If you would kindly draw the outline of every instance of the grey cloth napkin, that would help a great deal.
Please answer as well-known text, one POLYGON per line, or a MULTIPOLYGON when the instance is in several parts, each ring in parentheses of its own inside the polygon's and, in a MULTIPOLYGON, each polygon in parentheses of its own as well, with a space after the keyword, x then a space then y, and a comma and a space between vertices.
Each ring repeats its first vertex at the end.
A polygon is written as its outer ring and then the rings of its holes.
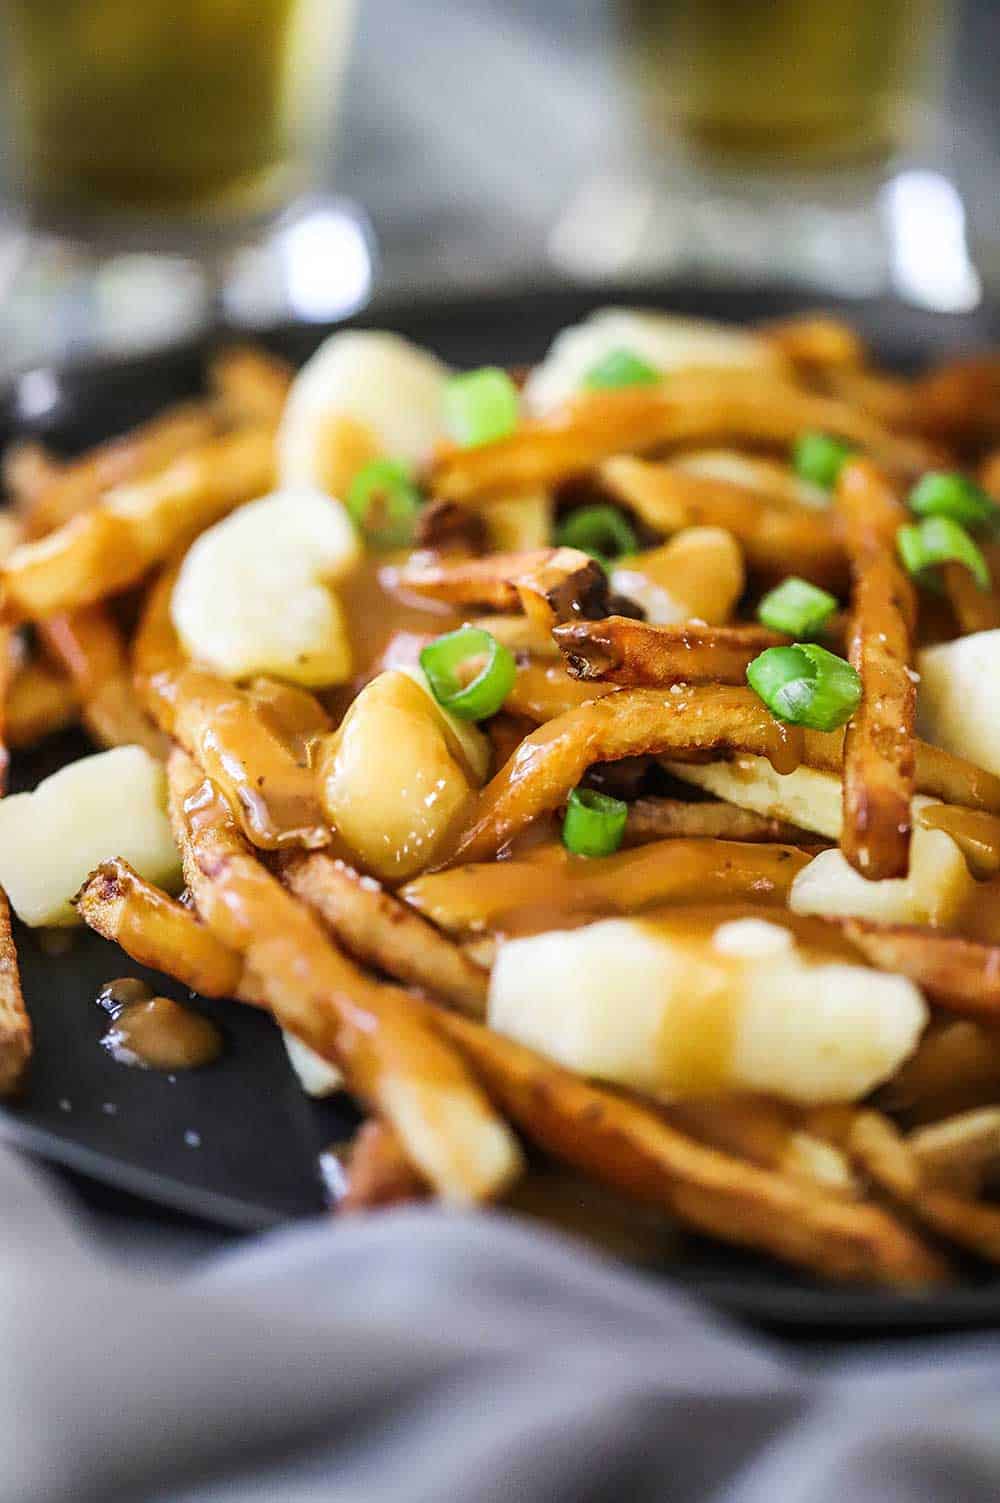
POLYGON ((416 1209, 297 1228, 242 1246, 183 1278, 148 1276, 101 1252, 38 1172, 0 1150, 0 1503, 459 1503, 576 1503, 711 1500, 715 1503, 951 1503, 1000 1497, 1000 1338, 913 1348, 872 1374, 870 1361, 856 1359, 822 1373, 721 1322, 664 1284, 609 1266, 537 1231, 495 1217, 416 1209))

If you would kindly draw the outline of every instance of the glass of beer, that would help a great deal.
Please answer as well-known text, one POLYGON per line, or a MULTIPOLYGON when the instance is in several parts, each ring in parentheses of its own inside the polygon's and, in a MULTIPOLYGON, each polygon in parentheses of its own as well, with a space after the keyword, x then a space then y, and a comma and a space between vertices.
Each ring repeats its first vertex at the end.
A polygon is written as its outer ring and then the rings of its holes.
POLYGON ((132 295, 120 258, 132 256, 147 289, 159 255, 166 274, 172 261, 185 262, 188 287, 193 263, 211 284, 239 264, 234 253, 261 245, 270 227, 288 223, 291 208, 320 187, 331 134, 332 115, 352 28, 354 0, 0 0, 0 36, 5 74, 6 190, 8 217, 19 216, 29 235, 23 269, 38 284, 37 254, 42 254, 50 284, 76 278, 76 317, 106 301, 108 285, 119 290, 119 311, 132 295), (109 276, 107 261, 119 262, 109 276))
MULTIPOLYGON (((961 219, 961 205, 950 184, 921 157, 933 148, 939 88, 950 53, 951 0, 611 0, 618 45, 619 73, 633 122, 625 153, 586 185, 553 235, 554 254, 584 274, 643 275, 669 270, 700 277, 796 281, 847 293, 881 292, 891 281, 896 257, 892 235, 920 236, 914 217, 932 218, 931 202, 961 219), (588 245, 596 245, 604 266, 578 264, 588 245), (902 194, 892 192, 893 179, 904 173, 902 194), (915 181, 904 177, 916 168, 923 174, 915 181), (588 235, 588 216, 598 232, 588 235)), ((949 296, 962 300, 972 283, 948 270, 949 296)))

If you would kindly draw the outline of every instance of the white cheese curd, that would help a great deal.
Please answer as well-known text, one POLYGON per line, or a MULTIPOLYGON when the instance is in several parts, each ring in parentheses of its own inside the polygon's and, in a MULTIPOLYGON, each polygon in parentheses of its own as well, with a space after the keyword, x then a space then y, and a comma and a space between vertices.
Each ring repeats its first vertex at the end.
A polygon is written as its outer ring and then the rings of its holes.
POLYGON ((1000 629, 972 634, 923 650, 917 660, 920 682, 918 694, 918 730, 923 738, 944 749, 974 762, 992 773, 1000 775, 1000 629))
POLYGON ((278 434, 278 471, 280 484, 315 486, 334 496, 344 497, 354 474, 371 459, 386 456, 414 466, 425 464, 443 433, 443 395, 451 370, 435 356, 395 334, 369 331, 347 331, 330 336, 301 370, 292 384, 278 434))
POLYGON ((788 943, 752 956, 724 953, 709 942, 684 939, 642 921, 611 918, 582 928, 512 940, 501 947, 490 979, 489 1026, 580 1073, 664 1098, 726 1090, 763 1091, 803 1105, 857 1100, 893 1074, 913 1050, 928 1017, 920 992, 908 980, 856 965, 808 962, 788 943))
POLYGON ((290 1064, 304 1092, 315 1098, 322 1098, 332 1095, 343 1088, 343 1076, 339 1069, 291 1033, 283 1029, 282 1036, 290 1064))
POLYGON ((347 625, 333 585, 350 571, 360 557, 360 541, 344 507, 318 490, 284 490, 247 504, 200 535, 185 555, 172 596, 171 615, 182 644, 191 658, 234 681, 264 673, 311 688, 341 683, 351 675, 352 665, 347 625))
POLYGON ((626 349, 662 374, 688 368, 720 368, 759 370, 782 374, 788 369, 784 357, 764 339, 748 331, 654 311, 612 307, 595 312, 582 323, 564 329, 556 337, 541 364, 533 370, 523 390, 527 411, 539 416, 558 407, 580 391, 588 374, 607 356, 626 349))
POLYGON ((180 863, 166 815, 166 783, 164 765, 139 746, 122 746, 70 763, 38 785, 33 792, 0 799, 0 882, 19 918, 29 926, 68 925, 78 921, 70 902, 92 871, 104 861, 122 857, 145 879, 172 890, 180 885, 180 863))

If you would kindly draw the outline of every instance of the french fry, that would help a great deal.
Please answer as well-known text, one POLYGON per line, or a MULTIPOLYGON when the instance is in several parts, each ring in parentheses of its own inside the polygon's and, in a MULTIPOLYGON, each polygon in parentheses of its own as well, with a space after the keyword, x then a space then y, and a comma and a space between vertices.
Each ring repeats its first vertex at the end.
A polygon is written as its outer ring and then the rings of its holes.
POLYGON ((620 456, 602 463, 599 473, 602 484, 614 498, 632 510, 648 526, 666 536, 694 526, 716 526, 732 534, 742 546, 749 568, 769 577, 793 573, 839 592, 847 580, 844 550, 825 513, 775 502, 740 484, 690 472, 683 467, 620 456))
POLYGON ((43 661, 32 661, 15 673, 9 691, 6 708, 6 735, 10 747, 15 750, 30 747, 47 736, 67 727, 76 721, 79 711, 79 699, 70 679, 50 669, 43 661))
POLYGON ((574 677, 587 681, 608 681, 629 686, 669 687, 677 683, 714 683, 744 685, 747 667, 761 651, 789 640, 759 626, 707 626, 693 622, 678 626, 656 626, 617 615, 596 621, 573 621, 556 626, 552 631, 574 677))
POLYGON ((43 444, 36 440, 19 440, 11 444, 4 450, 2 458, 2 478, 5 491, 22 518, 36 503, 47 487, 63 474, 63 467, 43 444))
POLYGON ((927 437, 961 448, 995 444, 1000 433, 1000 358, 993 352, 948 361, 918 378, 913 384, 907 426, 927 437))
POLYGON ((864 344, 857 332, 845 322, 822 312, 814 312, 773 321, 761 325, 758 332, 771 343, 804 375, 811 376, 837 371, 858 369, 866 364, 866 352, 864 344))
POLYGON ((83 723, 95 741, 105 747, 135 744, 143 746, 155 756, 165 758, 168 740, 145 715, 134 689, 122 635, 107 609, 100 605, 93 605, 39 622, 40 637, 50 653, 67 672, 78 696, 83 723))
POLYGON ((760 814, 715 799, 696 802, 656 796, 638 798, 629 805, 625 834, 625 844, 636 845, 668 838, 708 838, 735 841, 812 845, 817 836, 786 821, 760 814))
POLYGON ((455 856, 467 862, 491 858, 518 832, 542 815, 559 807, 592 764, 636 755, 687 752, 746 752, 781 759, 788 746, 785 733, 750 688, 714 686, 686 686, 681 693, 642 689, 622 689, 563 714, 534 732, 480 794, 474 820, 458 839, 455 856))
MULTIPOLYGON (((275 718, 275 711, 252 693, 186 663, 170 617, 170 601, 175 575, 167 570, 151 589, 134 644, 136 686, 150 714, 164 733, 177 739, 222 791, 248 839, 259 848, 274 850, 295 844, 313 848, 329 843, 332 834, 321 807, 316 778, 300 745, 289 742, 275 718)), ((300 705, 312 706, 314 735, 329 728, 330 722, 318 702, 303 690, 289 691, 300 705)))
POLYGON ((22 1083, 32 1052, 32 1028, 22 995, 17 954, 12 934, 9 905, 5 894, 0 890, 0 1097, 12 1094, 22 1083))
POLYGON ((537 616, 532 607, 536 603, 541 613, 536 618, 540 624, 566 619, 572 614, 600 611, 607 598, 607 576, 590 556, 572 548, 553 548, 518 554, 493 554, 486 557, 446 561, 415 559, 393 573, 394 586, 406 593, 457 605, 478 605, 499 611, 524 609, 531 619, 537 616))
POLYGON ((923 1183, 968 1197, 978 1195, 1000 1165, 1000 1107, 987 1107, 959 1114, 917 1129, 908 1135, 907 1144, 920 1168, 923 1183))
POLYGON ((505 712, 529 719, 534 726, 553 719, 570 710, 614 691, 616 685, 579 681, 560 663, 523 659, 518 662, 515 682, 504 703, 505 712))
POLYGON ((371 979, 335 949, 315 917, 264 868, 240 834, 224 800, 185 754, 175 749, 168 762, 171 815, 189 886, 202 919, 224 944, 242 955, 246 987, 269 1007, 279 1025, 343 1070, 349 1087, 395 1130, 407 1158, 445 1199, 467 1203, 496 1195, 520 1173, 521 1155, 511 1133, 495 1115, 458 1056, 426 1022, 411 994, 371 979))
POLYGON ((916 781, 915 738, 916 688, 910 666, 916 603, 912 584, 896 560, 895 539, 908 514, 883 475, 866 460, 851 460, 843 467, 836 490, 836 503, 852 568, 853 588, 848 657, 861 678, 862 700, 845 733, 843 766, 844 816, 840 846, 846 858, 861 875, 872 880, 905 877, 908 871, 911 828, 910 809, 916 781))
POLYGON ((205 997, 237 997, 245 1001, 254 1001, 243 989, 243 967, 239 955, 220 941, 195 913, 137 874, 124 860, 118 858, 102 864, 90 875, 74 902, 80 918, 101 937, 117 943, 136 962, 173 977, 185 986, 205 997))
POLYGON ((715 840, 711 838, 670 838, 640 845, 596 861, 571 855, 560 843, 540 846, 529 858, 459 866, 415 878, 400 891, 403 900, 444 931, 464 936, 487 930, 523 929, 526 923, 541 928, 612 915, 638 913, 653 906, 679 902, 705 903, 743 898, 762 904, 783 904, 794 877, 810 859, 808 854, 789 845, 715 840))
POLYGON ((209 440, 177 459, 152 478, 111 490, 89 508, 40 539, 18 546, 0 568, 0 592, 8 620, 37 620, 94 603, 136 584, 155 566, 233 508, 268 491, 274 478, 273 430, 260 427, 209 440))
POLYGON ((784 1102, 761 1096, 736 1095, 724 1098, 683 1100, 658 1108, 667 1121, 678 1130, 720 1151, 846 1196, 856 1196, 859 1191, 843 1150, 807 1132, 802 1111, 784 1102))
POLYGON ((364 877, 343 862, 323 853, 293 854, 283 858, 280 869, 282 879, 295 896, 314 909, 339 944, 357 959, 405 985, 418 987, 472 1017, 485 1016, 489 974, 470 960, 461 949, 418 914, 369 877, 364 877))
POLYGON ((678 1132, 659 1116, 631 1100, 591 1085, 518 1044, 457 1015, 433 1009, 436 1026, 460 1048, 497 1104, 533 1141, 555 1157, 644 1202, 663 1206, 688 1226, 734 1244, 756 1248, 825 1276, 897 1286, 921 1286, 944 1278, 947 1267, 917 1237, 881 1208, 851 1201, 704 1146, 678 1132))
POLYGON ((876 421, 848 405, 755 372, 691 371, 675 373, 667 383, 585 394, 549 418, 524 422, 510 437, 472 448, 444 450, 430 471, 429 482, 433 495, 461 501, 539 486, 551 487, 586 472, 613 456, 735 440, 784 447, 805 430, 831 432, 863 448, 891 468, 910 475, 928 467, 934 453, 920 440, 893 434, 876 421))
POLYGON ((932 1019, 915 1052, 900 1068, 896 1075, 879 1090, 877 1101, 883 1109, 908 1123, 916 1125, 935 1122, 946 1116, 1000 1103, 1000 1031, 968 1020, 940 1017, 932 1019))
POLYGON ((1000 1263, 1000 1207, 977 1203, 926 1182, 919 1161, 895 1126, 885 1117, 872 1111, 858 1113, 849 1140, 849 1148, 857 1163, 896 1204, 908 1211, 926 1228, 989 1262, 1000 1263))
POLYGON ((351 1144, 344 1167, 345 1182, 343 1191, 336 1200, 337 1214, 350 1214, 426 1198, 428 1191, 426 1181, 417 1174, 403 1152, 398 1138, 392 1129, 376 1119, 370 1119, 362 1125, 351 1144))
POLYGON ((22 493, 27 527, 36 539, 64 525, 96 504, 109 489, 151 476, 213 437, 216 427, 214 417, 203 404, 183 402, 127 433, 98 446, 75 459, 61 463, 46 455, 24 453, 10 458, 14 470, 4 475, 22 493))
POLYGON ((949 1011, 988 1024, 1000 1025, 1000 947, 920 927, 883 925, 859 919, 841 920, 842 931, 870 961, 881 969, 906 976, 922 989, 935 1003, 949 1011))
POLYGON ((10 764, 7 702, 16 670, 14 650, 14 629, 0 621, 0 797, 6 791, 10 764))
POLYGON ((494 614, 473 617, 470 624, 490 632, 500 643, 516 653, 526 653, 536 658, 559 661, 560 654, 548 627, 528 616, 494 614))
POLYGON ((294 374, 292 367, 282 359, 256 346, 232 346, 216 353, 209 362, 209 382, 221 413, 231 425, 260 424, 276 426, 281 417, 294 374))
POLYGON ((993 587, 988 591, 981 590, 970 572, 963 564, 947 563, 942 568, 942 582, 961 634, 965 635, 1000 628, 1000 595, 997 591, 995 579, 993 587))

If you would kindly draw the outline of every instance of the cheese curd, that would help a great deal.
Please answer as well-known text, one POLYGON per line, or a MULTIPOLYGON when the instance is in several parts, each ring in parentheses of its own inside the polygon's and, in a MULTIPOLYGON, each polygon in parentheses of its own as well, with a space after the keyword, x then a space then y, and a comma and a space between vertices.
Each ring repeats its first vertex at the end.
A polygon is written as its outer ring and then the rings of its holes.
POLYGON ((611 572, 611 588, 639 603, 651 624, 666 625, 697 619, 712 625, 727 623, 746 584, 742 549, 730 533, 717 527, 696 527, 683 530, 662 546, 620 559, 611 572))
POLYGON ((362 549, 345 507, 317 490, 283 490, 245 505, 200 535, 185 555, 172 596, 171 615, 182 644, 190 657, 227 679, 240 680, 262 673, 311 688, 343 683, 353 671, 347 624, 333 585, 356 565, 362 549))
POLYGON ((346 331, 329 337, 293 381, 278 434, 278 472, 281 485, 315 486, 333 496, 344 497, 356 472, 374 458, 388 456, 418 467, 426 462, 442 433, 443 389, 452 372, 441 360, 396 334, 370 331, 346 331))
POLYGON ((122 857, 145 879, 172 890, 181 884, 180 864, 166 815, 166 786, 164 766, 139 746, 123 746, 73 762, 40 783, 33 792, 0 799, 0 882, 20 920, 31 926, 65 926, 78 922, 71 901, 90 873, 104 861, 122 857))
POLYGON ((893 1073, 914 1049, 927 1019, 927 1007, 910 981, 855 965, 806 961, 783 932, 765 946, 758 928, 746 953, 732 933, 718 945, 672 933, 656 924, 632 919, 610 919, 566 932, 550 932, 508 942, 501 948, 492 973, 489 998, 489 1025, 580 1073, 665 1098, 731 1089, 766 1092, 803 1105, 858 1100, 893 1073))
POLYGON ((926 740, 976 763, 994 774, 1000 774, 1000 629, 960 636, 953 641, 925 649, 918 655, 917 664, 920 676, 918 699, 918 730, 926 740))

